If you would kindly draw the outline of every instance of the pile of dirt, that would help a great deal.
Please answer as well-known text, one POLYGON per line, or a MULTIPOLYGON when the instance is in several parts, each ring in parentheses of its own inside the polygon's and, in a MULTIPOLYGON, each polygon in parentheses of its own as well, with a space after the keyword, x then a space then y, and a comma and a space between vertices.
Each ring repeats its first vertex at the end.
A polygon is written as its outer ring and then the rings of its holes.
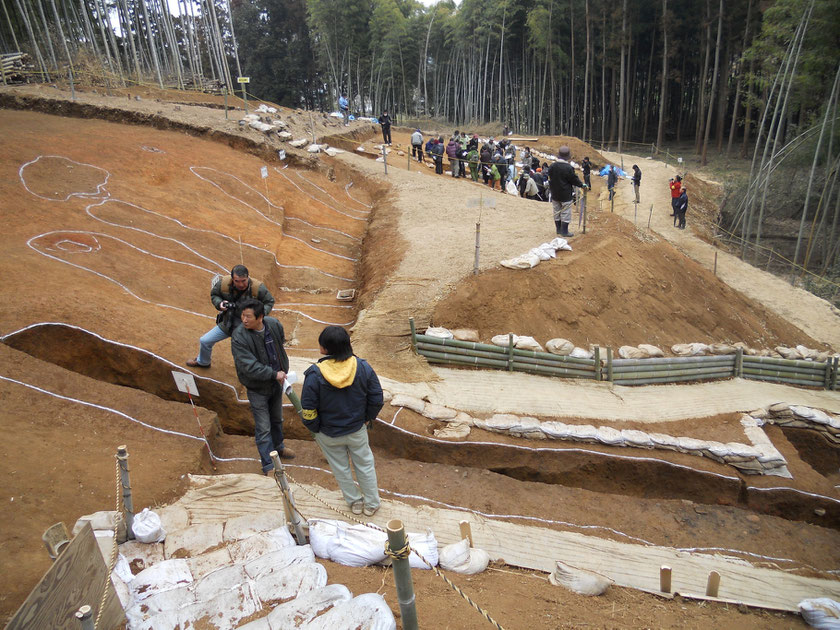
POLYGON ((527 270, 496 268, 465 279, 436 306, 433 318, 434 326, 478 329, 480 339, 487 342, 493 335, 511 333, 534 336, 540 343, 561 336, 584 348, 593 343, 614 347, 650 343, 666 349, 675 343, 732 343, 740 341, 757 348, 802 344, 814 348, 823 346, 761 305, 736 292, 698 264, 682 255, 671 245, 609 213, 600 213, 590 219, 599 226, 597 231, 578 235, 572 240, 573 252, 558 251, 558 257, 527 270))

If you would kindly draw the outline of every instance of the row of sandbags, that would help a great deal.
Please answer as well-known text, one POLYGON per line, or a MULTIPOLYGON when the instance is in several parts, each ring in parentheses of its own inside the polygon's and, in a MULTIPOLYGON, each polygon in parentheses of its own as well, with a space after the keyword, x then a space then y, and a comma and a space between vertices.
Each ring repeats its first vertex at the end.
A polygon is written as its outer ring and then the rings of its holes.
POLYGON ((430 419, 448 422, 448 426, 434 431, 435 436, 442 439, 462 439, 469 435, 472 427, 522 438, 543 440, 550 439, 603 444, 609 446, 618 446, 653 449, 666 449, 706 457, 722 463, 730 464, 742 471, 757 474, 771 474, 775 471, 786 471, 786 460, 769 444, 758 446, 735 443, 727 443, 626 429, 620 430, 609 426, 576 425, 555 421, 541 421, 537 418, 510 414, 497 414, 485 419, 472 417, 467 413, 402 394, 396 394, 389 400, 392 406, 407 408, 430 419))
MULTIPOLYGON (((799 345, 792 347, 778 346, 773 349, 754 349, 741 342, 730 344, 722 343, 708 344, 696 342, 672 345, 670 350, 673 355, 681 357, 737 354, 740 348, 745 355, 825 362, 829 357, 838 357, 840 353, 834 353, 812 349, 799 345)), ((592 358, 594 345, 587 349, 575 346, 571 341, 561 338, 554 338, 547 341, 544 346, 533 337, 513 334, 513 343, 516 348, 579 358, 592 358)), ((665 353, 661 348, 650 344, 640 344, 636 346, 625 345, 618 348, 618 358, 629 359, 639 359, 664 357, 665 353)), ((426 330, 425 335, 441 338, 452 338, 463 341, 480 342, 478 331, 473 329, 449 329, 442 327, 431 327, 426 330)), ((491 337, 490 344, 505 347, 509 346, 509 335, 502 334, 491 337)), ((606 361, 606 352, 601 352, 602 361, 606 361)))
MULTIPOLYGON (((391 564, 385 553, 387 534, 380 529, 375 529, 362 525, 350 525, 342 521, 322 519, 309 519, 310 544, 315 556, 348 566, 355 567, 391 564)), ((467 539, 439 548, 432 530, 427 529, 425 533, 407 533, 408 542, 410 547, 409 564, 413 569, 430 569, 438 565, 443 569, 464 574, 473 574, 482 572, 487 568, 490 558, 486 551, 470 547, 467 539)))
POLYGON ((548 242, 543 243, 516 257, 500 261, 500 264, 504 267, 512 269, 526 269, 533 268, 541 262, 556 258, 556 251, 571 251, 572 249, 566 240, 558 236, 548 242))
POLYGON ((821 410, 798 405, 789 405, 785 403, 778 403, 769 407, 766 411, 758 412, 752 412, 753 416, 761 418, 770 423, 785 427, 816 429, 833 443, 840 444, 840 416, 834 416, 821 410))

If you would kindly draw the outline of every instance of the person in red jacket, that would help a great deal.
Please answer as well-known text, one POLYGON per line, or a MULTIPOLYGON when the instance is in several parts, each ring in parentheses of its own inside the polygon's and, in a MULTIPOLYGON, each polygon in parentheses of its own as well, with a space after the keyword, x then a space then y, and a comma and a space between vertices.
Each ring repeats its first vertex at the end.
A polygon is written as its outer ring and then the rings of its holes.
POLYGON ((676 214, 677 205, 681 194, 682 182, 681 176, 677 175, 676 177, 669 180, 669 184, 671 193, 671 198, 672 212, 670 216, 674 217, 676 214))

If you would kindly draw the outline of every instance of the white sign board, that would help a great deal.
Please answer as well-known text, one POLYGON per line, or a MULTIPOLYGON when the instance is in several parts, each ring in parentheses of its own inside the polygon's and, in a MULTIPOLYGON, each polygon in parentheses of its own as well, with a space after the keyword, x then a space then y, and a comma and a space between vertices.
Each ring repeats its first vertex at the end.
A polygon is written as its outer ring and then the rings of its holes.
POLYGON ((179 391, 195 396, 199 395, 198 390, 193 375, 189 373, 186 373, 173 370, 172 373, 174 380, 179 391))
POLYGON ((495 208, 496 206, 496 198, 468 198, 466 201, 466 207, 470 208, 482 206, 482 207, 495 208))
POLYGON ((264 180, 265 179, 268 177, 268 170, 267 166, 262 166, 264 167, 261 167, 261 176, 264 180))
POLYGON ((678 163, 683 163, 683 158, 679 157, 677 159, 678 163))
POLYGON ((246 84, 250 82, 250 77, 249 77, 239 76, 241 77, 237 77, 237 82, 240 84, 246 84))

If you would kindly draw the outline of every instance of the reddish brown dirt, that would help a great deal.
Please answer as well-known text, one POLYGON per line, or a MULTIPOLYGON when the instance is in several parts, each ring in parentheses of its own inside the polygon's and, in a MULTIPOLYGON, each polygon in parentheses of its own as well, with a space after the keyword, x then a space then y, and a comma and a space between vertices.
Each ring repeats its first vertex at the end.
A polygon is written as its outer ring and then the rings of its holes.
MULTIPOLYGON (((317 319, 336 322, 334 292, 348 285, 321 272, 347 275, 362 292, 355 307, 363 307, 388 279, 387 259, 396 260, 406 244, 396 237, 396 217, 357 175, 340 168, 285 172, 297 186, 273 170, 267 182, 270 205, 255 192, 267 193, 258 172, 263 160, 207 139, 147 128, 13 111, 0 111, 6 149, 0 157, 4 251, 0 273, 21 281, 6 286, 0 306, 0 333, 45 321, 67 322, 152 352, 177 364, 195 353, 198 337, 213 324, 207 294, 214 260, 222 270, 240 261, 239 236, 247 266, 273 290, 295 355, 312 357, 319 323, 295 313, 295 309, 317 319), (93 192, 101 180, 96 170, 55 159, 40 161, 27 181, 44 199, 25 191, 17 174, 21 165, 41 155, 56 155, 109 170, 109 201, 84 212, 93 201, 77 197, 59 203, 69 192, 93 192), (290 219, 302 218, 361 238, 367 225, 336 211, 362 216, 367 207, 349 198, 343 188, 353 181, 352 196, 366 203, 379 202, 367 243, 323 234, 290 219), (338 255, 379 252, 381 265, 365 266, 314 250, 288 236, 296 236, 338 255), (218 188, 192 174, 189 166, 214 167, 218 172, 202 171, 218 188), (273 255, 282 263, 317 267, 307 271, 275 267, 273 255), (245 201, 283 227, 276 225, 224 192, 245 201), (43 256, 26 243, 35 245, 64 262, 43 256), (20 283, 29 289, 22 309, 20 283)), ((4 536, 0 568, 0 620, 10 616, 49 564, 40 542, 40 532, 59 519, 70 525, 82 514, 111 507, 114 501, 113 452, 117 444, 129 444, 137 508, 176 497, 186 472, 210 473, 201 442, 154 432, 106 413, 60 400, 7 381, 0 381, 6 458, 0 465, 8 489, 0 513, 4 536)), ((784 519, 735 507, 635 495, 614 481, 599 490, 522 480, 488 471, 480 451, 460 465, 397 458, 394 451, 430 458, 431 445, 401 444, 384 428, 373 435, 381 488, 472 509, 607 527, 662 545, 723 547, 797 561, 778 565, 807 572, 837 568, 838 530, 784 519)), ((540 287, 561 312, 576 301, 575 343, 612 343, 612 328, 626 328, 620 343, 664 343, 678 332, 694 332, 693 341, 733 339, 753 327, 756 340, 787 339, 761 308, 727 292, 664 244, 641 242, 610 217, 596 217, 610 236, 589 247, 584 236, 569 256, 527 272, 540 287), (626 264, 650 271, 637 284, 614 278, 626 264), (580 297, 588 281, 605 303, 586 310, 580 297), (593 260, 606 280, 580 274, 593 260), (555 289, 576 260, 575 280, 555 289), (709 314, 703 310, 720 302, 728 307, 709 314), (678 297, 665 301, 662 282, 678 297), (664 333, 662 321, 675 323, 664 333)), ((611 627, 800 627, 799 617, 754 611, 744 615, 731 607, 664 600, 625 589, 612 589, 605 598, 585 599, 548 585, 542 576, 498 566, 482 576, 453 578, 508 628, 594 626, 611 627)), ((0 374, 66 395, 113 407, 157 426, 198 434, 189 407, 142 392, 92 380, 0 345, 0 374)), ((479 616, 429 573, 420 573, 415 582, 423 627, 485 628, 479 616)), ((350 569, 327 563, 330 580, 347 584, 355 593, 380 590, 397 613, 392 577, 380 569, 350 569)), ((772 438, 792 464, 798 483, 825 493, 827 480, 806 464, 780 432, 772 438)), ((221 456, 255 457, 252 437, 224 435, 212 440, 221 456)), ((208 377, 237 384, 226 342, 219 344, 208 377)), ((291 441, 300 465, 327 468, 319 451, 311 441, 291 441)), ((106 364, 107 346, 67 351, 78 362, 106 364)), ((426 436, 437 425, 403 411, 399 424, 426 436)), ((52 333, 40 346, 44 357, 60 363, 61 337, 52 333)), ((334 487, 332 476, 304 468, 293 468, 294 477, 334 487)), ((257 463, 219 464, 218 472, 254 472, 257 463)), ((148 380, 160 380, 151 364, 139 361, 131 367, 148 380)), ((486 320, 482 334, 508 331, 509 321, 486 320)), ((306 135, 307 116, 289 111, 283 115, 299 118, 295 137, 306 135)), ((726 436, 733 430, 727 417, 714 420, 726 436)), ((177 113, 200 122, 202 115, 185 106, 177 113)), ((214 414, 202 408, 200 417, 209 431, 214 414)), ((523 443, 492 435, 481 435, 486 442, 523 443)), ((67 334, 68 344, 85 344, 84 337, 67 334)), ((478 277, 478 283, 503 271, 495 269, 478 277)), ((156 93, 148 98, 172 99, 166 93, 156 93)), ((511 276, 494 286, 509 288, 511 276)), ((652 487, 666 478, 646 479, 652 487)), ((549 526, 590 531, 557 523, 549 526)), ((751 485, 773 482, 754 478, 751 485)))
POLYGON ((801 344, 818 348, 818 343, 777 316, 734 291, 696 263, 686 258, 668 243, 642 234, 629 223, 603 211, 589 219, 598 225, 597 235, 590 233, 574 236, 571 252, 559 252, 556 259, 544 262, 530 270, 510 270, 501 267, 467 278, 436 306, 433 321, 436 326, 477 329, 482 340, 487 343, 493 335, 513 333, 535 337, 542 344, 554 337, 565 338, 582 347, 598 344, 617 348, 622 345, 653 344, 667 351, 672 344, 693 342, 716 343, 741 341, 758 348, 801 344))

